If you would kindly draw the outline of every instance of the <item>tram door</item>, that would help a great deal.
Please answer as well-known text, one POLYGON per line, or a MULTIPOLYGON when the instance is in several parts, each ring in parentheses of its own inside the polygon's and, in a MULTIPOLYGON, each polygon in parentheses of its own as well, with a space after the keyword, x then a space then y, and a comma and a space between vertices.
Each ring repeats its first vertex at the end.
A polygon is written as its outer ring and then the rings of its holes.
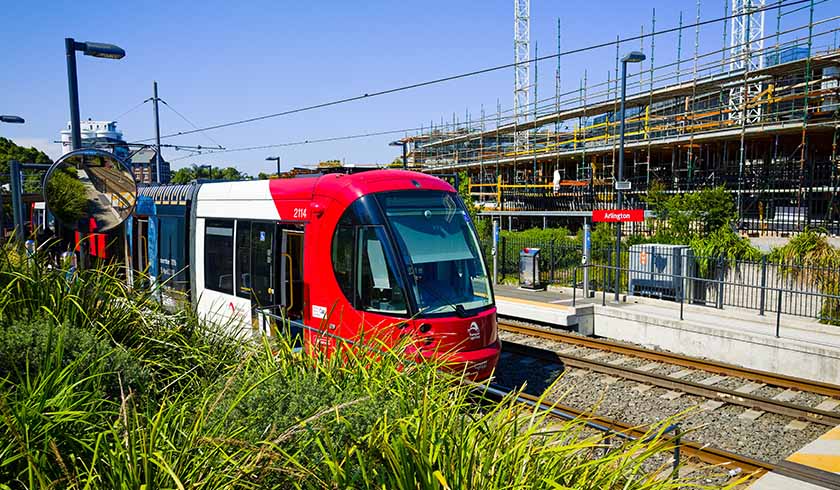
POLYGON ((299 230, 282 228, 280 232, 281 239, 280 250, 280 274, 278 303, 287 318, 298 321, 302 319, 303 295, 303 232, 299 230))

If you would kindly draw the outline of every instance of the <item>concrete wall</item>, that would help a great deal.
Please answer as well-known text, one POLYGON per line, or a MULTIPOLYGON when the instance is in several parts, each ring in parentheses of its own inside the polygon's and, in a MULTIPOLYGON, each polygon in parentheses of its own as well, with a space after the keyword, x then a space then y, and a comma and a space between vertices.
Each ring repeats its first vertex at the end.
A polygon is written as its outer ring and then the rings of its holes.
POLYGON ((840 384, 840 348, 824 346, 800 341, 729 329, 724 325, 704 325, 694 322, 660 317, 647 313, 635 312, 628 308, 603 307, 597 304, 594 317, 594 333, 599 336, 645 345, 654 345, 676 353, 709 358, 745 367, 836 384, 840 384))

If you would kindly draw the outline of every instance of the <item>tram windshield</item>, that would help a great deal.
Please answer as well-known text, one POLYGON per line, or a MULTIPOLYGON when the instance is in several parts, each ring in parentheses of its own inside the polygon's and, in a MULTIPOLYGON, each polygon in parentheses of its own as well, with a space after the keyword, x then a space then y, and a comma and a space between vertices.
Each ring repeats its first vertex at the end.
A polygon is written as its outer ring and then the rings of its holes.
POLYGON ((467 311, 485 307, 492 304, 493 300, 488 275, 480 253, 477 238, 469 220, 469 216, 461 201, 453 193, 430 191, 405 191, 397 193, 382 193, 377 196, 405 262, 408 273, 409 286, 419 308, 421 315, 455 313, 462 316, 467 311))

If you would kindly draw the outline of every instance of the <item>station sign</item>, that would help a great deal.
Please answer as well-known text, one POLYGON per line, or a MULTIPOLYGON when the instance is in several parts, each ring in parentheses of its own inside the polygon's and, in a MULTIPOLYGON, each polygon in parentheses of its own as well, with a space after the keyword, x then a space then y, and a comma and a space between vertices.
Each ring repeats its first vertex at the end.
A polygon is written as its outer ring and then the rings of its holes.
POLYGON ((644 209, 602 209, 600 210, 593 210, 592 215, 592 222, 644 222, 644 209))

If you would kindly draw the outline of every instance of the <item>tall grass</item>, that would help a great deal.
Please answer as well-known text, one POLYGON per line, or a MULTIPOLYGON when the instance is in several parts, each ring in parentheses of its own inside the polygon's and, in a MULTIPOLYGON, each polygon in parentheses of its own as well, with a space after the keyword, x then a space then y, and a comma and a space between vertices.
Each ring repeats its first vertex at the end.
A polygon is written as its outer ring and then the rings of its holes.
POLYGON ((670 444, 653 433, 652 440, 626 443, 607 452, 608 441, 585 428, 581 421, 555 422, 547 414, 523 409, 512 397, 495 406, 475 405, 473 391, 430 363, 414 365, 389 352, 372 359, 347 347, 344 356, 302 356, 284 339, 245 341, 231 339, 202 324, 193 311, 167 315, 146 291, 124 287, 117 267, 104 265, 72 276, 40 255, 28 259, 10 245, 0 251, 0 332, 9 342, 0 347, 0 488, 324 488, 471 489, 603 488, 656 489, 698 487, 695 481, 674 481, 661 476, 670 444))

